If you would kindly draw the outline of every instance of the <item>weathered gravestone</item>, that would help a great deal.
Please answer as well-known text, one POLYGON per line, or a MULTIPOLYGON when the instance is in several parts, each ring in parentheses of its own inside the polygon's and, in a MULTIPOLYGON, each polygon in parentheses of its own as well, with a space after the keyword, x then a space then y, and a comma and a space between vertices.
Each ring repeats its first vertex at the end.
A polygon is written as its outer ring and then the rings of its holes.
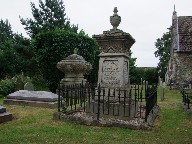
POLYGON ((24 90, 34 91, 34 86, 31 82, 27 82, 24 86, 24 90))
POLYGON ((32 91, 24 90, 20 90, 18 91, 17 91, 8 95, 7 97, 8 98, 3 100, 4 104, 6 104, 21 105, 28 106, 40 107, 49 108, 56 108, 57 106, 58 95, 50 92, 42 91, 32 91))
POLYGON ((0 123, 1 123, 12 120, 12 114, 11 114, 7 112, 6 113, 6 108, 2 106, 0 106, 0 123))

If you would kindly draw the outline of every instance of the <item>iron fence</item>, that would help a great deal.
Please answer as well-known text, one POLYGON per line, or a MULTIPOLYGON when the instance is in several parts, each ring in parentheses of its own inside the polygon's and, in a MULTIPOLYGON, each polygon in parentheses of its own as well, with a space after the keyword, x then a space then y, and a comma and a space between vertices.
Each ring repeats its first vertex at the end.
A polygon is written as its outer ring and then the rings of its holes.
POLYGON ((95 86, 87 83, 85 84, 81 84, 71 85, 67 85, 67 86, 59 84, 57 89, 58 97, 58 111, 63 113, 68 114, 81 110, 85 112, 90 115, 97 117, 97 121, 101 117, 111 117, 123 119, 134 118, 138 117, 147 120, 147 117, 155 105, 157 105, 157 86, 150 86, 146 83, 142 83, 142 85, 131 85, 130 88, 122 89, 105 88, 100 86, 101 85, 95 86))
POLYGON ((187 105, 187 109, 190 109, 191 107, 192 97, 192 93, 191 92, 187 92, 187 89, 183 89, 181 92, 182 94, 183 100, 182 100, 185 106, 186 105, 187 105))

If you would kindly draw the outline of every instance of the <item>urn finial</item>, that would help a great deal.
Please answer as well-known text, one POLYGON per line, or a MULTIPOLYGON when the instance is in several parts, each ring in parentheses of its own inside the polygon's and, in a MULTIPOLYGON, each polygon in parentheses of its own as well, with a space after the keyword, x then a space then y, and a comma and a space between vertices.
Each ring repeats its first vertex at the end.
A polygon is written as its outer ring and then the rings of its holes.
POLYGON ((113 27, 113 29, 115 29, 116 30, 119 25, 121 21, 121 17, 117 14, 118 11, 116 6, 113 11, 114 12, 113 16, 110 16, 110 22, 113 27))

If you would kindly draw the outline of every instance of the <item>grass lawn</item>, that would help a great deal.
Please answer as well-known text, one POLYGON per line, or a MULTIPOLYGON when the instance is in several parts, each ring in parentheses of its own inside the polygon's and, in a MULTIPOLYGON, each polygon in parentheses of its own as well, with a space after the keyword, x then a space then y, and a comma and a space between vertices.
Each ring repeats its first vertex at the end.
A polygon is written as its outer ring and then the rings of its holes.
MULTIPOLYGON (((7 109, 7 111, 12 113, 14 117, 13 121, 7 122, 0 125, 0 144, 27 144, 31 143, 36 144, 52 143, 59 144, 70 144, 88 143, 92 144, 94 143, 98 144, 100 143, 104 144, 129 143, 139 144, 143 143, 152 144, 167 144, 165 143, 174 144, 188 144, 192 143, 192 115, 189 115, 182 109, 181 104, 182 99, 181 95, 178 91, 166 89, 165 92, 165 99, 162 103, 158 97, 158 104, 160 107, 160 112, 151 131, 135 130, 125 129, 113 127, 108 128, 106 127, 100 127, 86 126, 73 123, 69 122, 64 122, 56 121, 52 121, 53 113, 58 110, 53 110, 41 108, 28 107, 8 105, 4 105, 7 109)), ((3 98, 0 99, 0 104, 2 104, 3 98)))

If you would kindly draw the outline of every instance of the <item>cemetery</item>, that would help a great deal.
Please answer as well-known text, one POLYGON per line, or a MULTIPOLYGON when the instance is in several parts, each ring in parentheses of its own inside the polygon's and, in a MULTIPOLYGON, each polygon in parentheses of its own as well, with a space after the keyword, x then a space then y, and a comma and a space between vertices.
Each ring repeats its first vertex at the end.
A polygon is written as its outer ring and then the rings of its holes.
MULTIPOLYGON (((69 28, 70 32, 59 30, 49 30, 43 31, 35 36, 33 43, 35 56, 32 58, 33 53, 28 50, 23 51, 30 60, 34 58, 29 64, 33 69, 23 69, 21 74, 18 73, 13 77, 5 72, 6 76, 1 73, 0 90, 0 143, 106 143, 190 143, 192 140, 192 95, 191 79, 192 80, 190 59, 192 50, 191 39, 192 30, 191 16, 185 17, 178 17, 174 7, 171 31, 172 35, 169 60, 167 64, 167 68, 164 72, 160 69, 153 69, 152 74, 149 73, 150 70, 140 71, 143 75, 133 70, 132 47, 136 41, 131 34, 120 29, 118 27, 123 20, 119 14, 116 6, 112 14, 109 18, 112 28, 95 35, 90 38, 83 33, 78 34, 73 32, 76 28, 74 25, 69 28), (146 79, 147 71, 150 79, 146 79), (23 71, 27 71, 24 75, 23 71), (164 73, 164 77, 160 76, 164 73)), ((24 25, 28 25, 22 19, 24 25)))

